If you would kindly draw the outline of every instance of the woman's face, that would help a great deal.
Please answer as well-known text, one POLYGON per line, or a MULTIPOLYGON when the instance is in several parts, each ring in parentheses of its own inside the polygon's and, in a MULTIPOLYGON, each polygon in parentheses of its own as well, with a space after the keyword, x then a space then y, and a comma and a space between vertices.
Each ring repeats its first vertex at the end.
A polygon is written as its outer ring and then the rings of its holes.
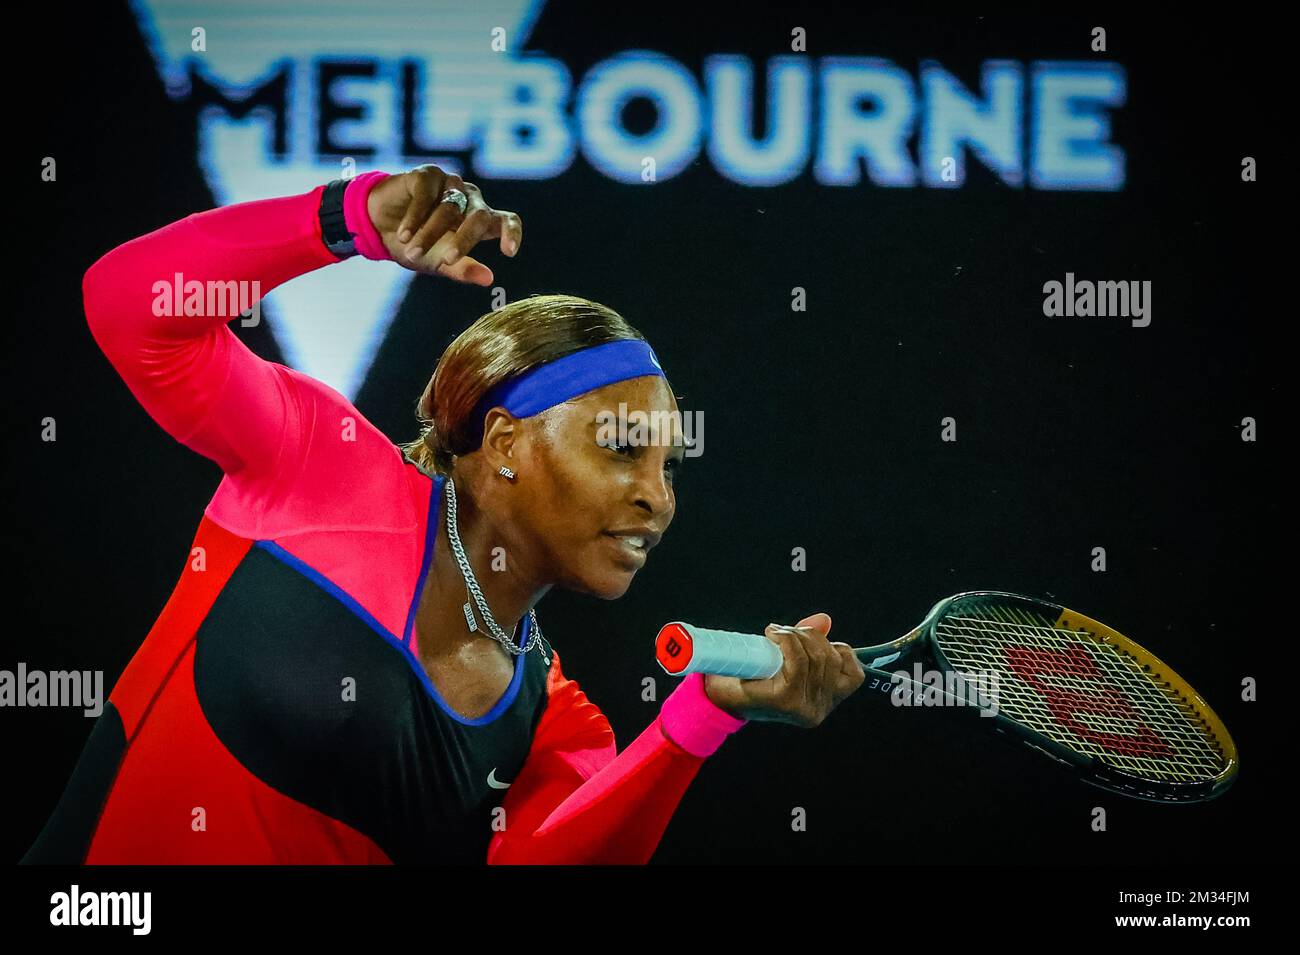
POLYGON ((674 396, 662 376, 644 376, 609 385, 526 419, 525 439, 518 448, 529 478, 518 485, 523 513, 518 515, 544 550, 542 557, 559 586, 609 599, 621 597, 672 520, 675 512, 674 475, 684 456, 682 424, 674 396))

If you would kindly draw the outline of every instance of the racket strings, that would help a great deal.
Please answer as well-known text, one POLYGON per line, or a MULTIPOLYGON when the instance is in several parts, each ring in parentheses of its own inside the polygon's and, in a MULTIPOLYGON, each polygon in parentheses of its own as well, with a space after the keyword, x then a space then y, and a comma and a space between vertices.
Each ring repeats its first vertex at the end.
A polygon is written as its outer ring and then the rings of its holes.
MULTIPOLYGON (((1215 749, 1212 735, 1198 713, 1168 682, 1158 677, 1118 645, 1100 642, 1080 632, 1033 624, 1031 619, 1016 608, 1002 608, 1000 620, 1010 623, 1009 632, 1021 640, 1029 630, 1041 638, 1032 642, 1045 645, 1051 667, 1045 675, 1032 674, 1049 689, 1061 687, 1069 695, 1064 702, 1084 702, 1084 709, 1066 716, 1087 725, 1095 725, 1099 732, 1112 734, 1109 749, 1132 755, 1168 755, 1164 741, 1173 739, 1179 752, 1205 755, 1207 739, 1211 754, 1215 749), (1066 644, 1067 665, 1061 668, 1062 644, 1066 644), (1114 734, 1132 733, 1135 728, 1139 733, 1117 741, 1114 734), (1159 735, 1140 733, 1145 728, 1160 730, 1159 735)), ((989 627, 966 621, 965 629, 988 632, 989 627)))
POLYGON ((935 630, 936 640, 954 668, 969 675, 992 671, 998 675, 998 710, 1051 740, 1083 754, 1090 755, 1128 773, 1159 781, 1193 783, 1219 776, 1227 762, 1215 735, 1194 705, 1172 685, 1121 647, 1085 632, 1053 627, 1054 620, 1020 607, 986 604, 941 618, 935 630))
MULTIPOLYGON (((1025 647, 1042 648, 1038 658, 1029 662, 1045 671, 1027 673, 1032 687, 1063 706, 1051 715, 1074 730, 1109 735, 1101 741, 1110 754, 1133 757, 1170 756, 1164 741, 1174 739, 1176 751, 1205 757, 1204 738, 1198 728, 1185 725, 1189 716, 1195 721, 1194 711, 1182 699, 1176 707, 1160 688, 1169 686, 1167 682, 1151 676, 1150 671, 1124 652, 1097 656, 1088 651, 1104 646, 1109 650, 1123 652, 1112 645, 1102 645, 1078 633, 1042 625, 1014 608, 990 609, 994 619, 1007 626, 990 628, 985 617, 955 621, 957 633, 976 634, 983 640, 1008 634, 1021 644, 1007 649, 1007 654, 1021 654, 1021 671, 1025 670, 1025 647), (1113 691, 1115 685, 1128 691, 1125 695, 1113 691), (1150 732, 1152 722, 1161 734, 1150 732)), ((1145 769, 1162 769, 1147 762, 1145 769)))

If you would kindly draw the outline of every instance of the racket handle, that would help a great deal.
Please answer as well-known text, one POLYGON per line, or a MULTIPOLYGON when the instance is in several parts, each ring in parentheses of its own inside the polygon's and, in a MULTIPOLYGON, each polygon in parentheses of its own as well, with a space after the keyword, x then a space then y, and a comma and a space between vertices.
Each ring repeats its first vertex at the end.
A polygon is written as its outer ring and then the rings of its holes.
POLYGON ((662 668, 671 675, 683 676, 695 672, 737 677, 741 679, 766 679, 780 671, 783 664, 783 654, 777 645, 762 635, 710 629, 679 622, 670 622, 663 627, 656 638, 656 657, 662 668))

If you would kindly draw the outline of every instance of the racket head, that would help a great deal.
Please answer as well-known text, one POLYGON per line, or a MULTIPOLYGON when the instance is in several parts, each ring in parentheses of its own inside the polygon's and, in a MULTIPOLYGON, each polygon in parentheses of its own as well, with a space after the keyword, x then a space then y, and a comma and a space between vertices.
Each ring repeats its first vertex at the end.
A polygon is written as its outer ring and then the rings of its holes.
POLYGON ((934 607, 920 628, 928 653, 941 671, 952 671, 975 683, 990 671, 997 676, 997 714, 989 719, 997 728, 1073 769, 1085 782, 1131 797, 1163 803, 1196 803, 1221 795, 1235 780, 1239 767, 1235 745, 1223 723, 1199 693, 1162 660, 1118 631, 1074 610, 1023 595, 996 591, 970 591, 947 598, 934 607))

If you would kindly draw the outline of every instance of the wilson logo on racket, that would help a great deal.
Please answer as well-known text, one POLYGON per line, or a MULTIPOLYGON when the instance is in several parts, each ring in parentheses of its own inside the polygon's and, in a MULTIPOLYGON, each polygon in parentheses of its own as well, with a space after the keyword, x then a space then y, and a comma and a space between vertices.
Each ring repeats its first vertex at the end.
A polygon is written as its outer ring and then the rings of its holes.
POLYGON ((1087 651, 1081 646, 1073 646, 1061 651, 1023 646, 1011 646, 1006 649, 1007 664, 1012 671, 1041 694, 1056 722, 1081 738, 1117 754, 1135 757, 1171 758, 1174 753, 1145 723, 1123 694, 1107 683, 1105 677, 1087 651), (1118 732, 1120 727, 1129 728, 1131 732, 1118 732))

